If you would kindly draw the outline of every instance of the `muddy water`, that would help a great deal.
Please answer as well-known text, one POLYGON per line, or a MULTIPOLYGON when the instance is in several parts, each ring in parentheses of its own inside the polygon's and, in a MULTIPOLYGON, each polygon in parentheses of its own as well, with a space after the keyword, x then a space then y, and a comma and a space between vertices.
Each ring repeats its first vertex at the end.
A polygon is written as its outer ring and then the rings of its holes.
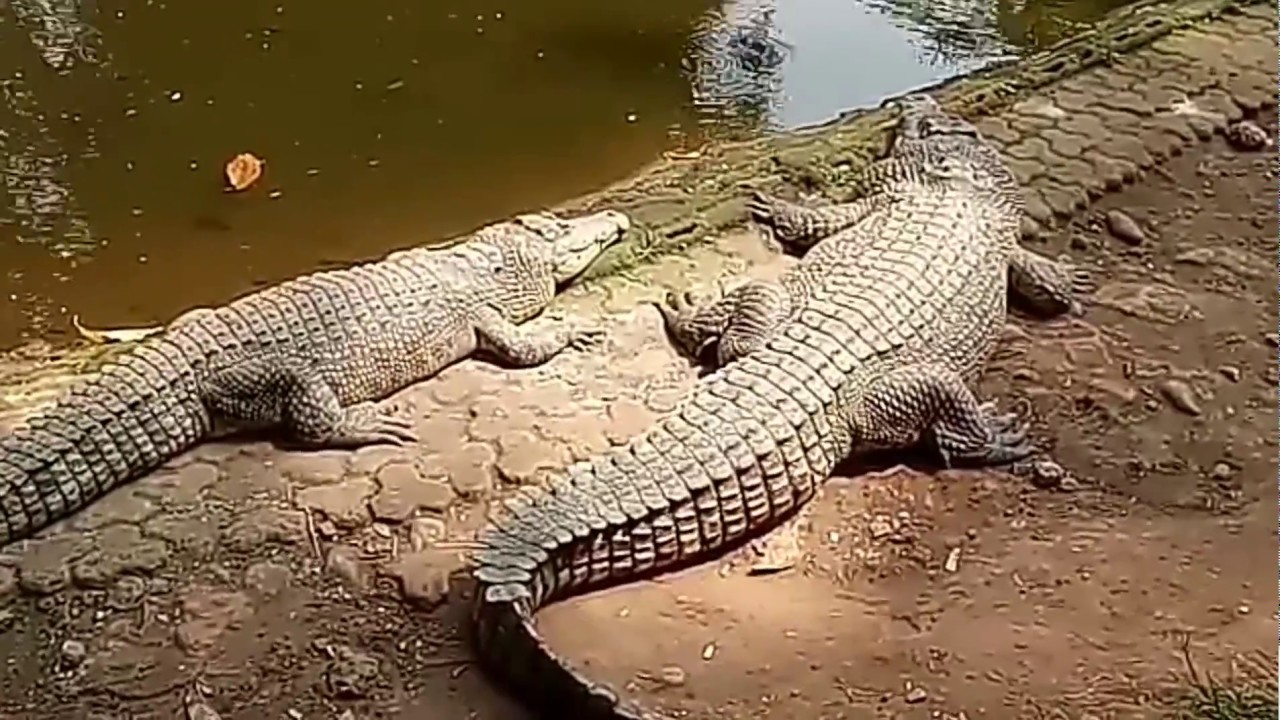
POLYGON ((151 323, 298 273, 376 256, 398 247, 443 238, 515 212, 552 204, 625 176, 673 147, 695 145, 713 137, 810 123, 1054 39, 1106 9, 1108 0, 1060 5, 873 0, 752 0, 720 6, 711 0, 610 3, 569 0, 536 3, 378 0, 358 4, 241 0, 201 3, 148 0, 12 0, 0 4, 0 166, 6 193, 0 197, 0 345, 66 332, 71 313, 94 325, 151 323), (264 176, 244 194, 223 193, 222 165, 239 152, 252 152, 268 162, 264 176))

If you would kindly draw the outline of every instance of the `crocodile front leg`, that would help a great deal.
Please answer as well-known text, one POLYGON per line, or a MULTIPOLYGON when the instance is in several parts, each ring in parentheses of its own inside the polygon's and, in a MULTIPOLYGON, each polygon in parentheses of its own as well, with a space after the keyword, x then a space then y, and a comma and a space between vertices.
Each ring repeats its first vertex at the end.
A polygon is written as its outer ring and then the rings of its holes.
POLYGON ((716 366, 721 367, 760 348, 770 339, 777 327, 792 314, 793 300, 786 288, 775 282, 753 280, 714 300, 698 304, 689 293, 667 295, 665 302, 657 305, 668 331, 678 346, 692 357, 701 359, 707 348, 713 343, 717 344, 716 366))
POLYGON ((566 322, 546 320, 534 322, 523 326, 510 322, 494 309, 486 307, 475 312, 473 322, 479 349, 514 367, 528 368, 546 363, 566 349, 582 349, 597 343, 603 338, 604 330, 595 327, 573 328, 566 322))
POLYGON ((298 442, 317 448, 352 448, 374 444, 405 444, 417 441, 412 422, 391 415, 370 401, 343 406, 337 394, 313 363, 301 358, 273 354, 240 359, 216 370, 201 384, 200 393, 202 400, 213 416, 233 428, 249 430, 279 428, 298 442))
POLYGON ((1080 314, 1082 310, 1078 298, 1092 293, 1096 286, 1089 273, 1064 260, 1054 260, 1019 246, 1009 257, 1009 287, 1012 298, 1027 306, 1032 311, 1046 315, 1057 315, 1065 313, 1080 314))
POLYGON ((749 201, 747 207, 754 221, 770 230, 776 240, 794 252, 804 252, 823 239, 858 223, 874 211, 884 206, 886 199, 877 197, 863 198, 849 203, 819 208, 810 208, 757 191, 749 201))

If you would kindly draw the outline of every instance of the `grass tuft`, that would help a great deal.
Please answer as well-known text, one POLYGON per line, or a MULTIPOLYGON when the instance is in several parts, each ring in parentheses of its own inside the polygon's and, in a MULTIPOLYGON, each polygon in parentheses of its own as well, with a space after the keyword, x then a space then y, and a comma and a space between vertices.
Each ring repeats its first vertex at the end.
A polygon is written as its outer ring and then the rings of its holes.
POLYGON ((1184 642, 1182 649, 1187 686, 1176 704, 1176 710, 1171 716, 1173 720, 1270 720, 1280 715, 1280 702, 1277 697, 1280 690, 1280 676, 1277 672, 1276 658, 1261 653, 1239 658, 1239 662, 1233 662, 1230 677, 1216 679, 1210 672, 1197 669, 1189 648, 1189 643, 1184 642))

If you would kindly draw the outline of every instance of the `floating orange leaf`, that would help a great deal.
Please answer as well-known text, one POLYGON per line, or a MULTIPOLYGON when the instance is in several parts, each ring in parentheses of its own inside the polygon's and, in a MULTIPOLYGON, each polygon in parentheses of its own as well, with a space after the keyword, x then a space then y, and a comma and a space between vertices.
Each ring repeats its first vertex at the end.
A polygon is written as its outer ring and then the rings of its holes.
POLYGON ((225 168, 225 173, 229 186, 236 191, 241 191, 247 188, 259 179, 262 175, 263 161, 250 153, 241 153, 228 162, 225 168))

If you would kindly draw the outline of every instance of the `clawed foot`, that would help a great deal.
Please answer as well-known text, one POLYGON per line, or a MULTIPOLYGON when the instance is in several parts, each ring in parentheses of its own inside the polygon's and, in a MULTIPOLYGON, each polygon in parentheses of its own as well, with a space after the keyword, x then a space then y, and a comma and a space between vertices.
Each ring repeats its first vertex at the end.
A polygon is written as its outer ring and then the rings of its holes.
POLYGON ((935 434, 938 448, 947 466, 965 465, 982 466, 1007 465, 1029 457, 1036 451, 1029 437, 1029 427, 1014 413, 996 413, 994 401, 981 404, 979 410, 982 422, 991 438, 986 445, 978 449, 971 449, 973 442, 965 438, 956 437, 941 429, 935 434))
POLYGON ((691 312, 703 302, 693 291, 687 290, 679 293, 673 292, 667 293, 661 305, 674 316, 682 315, 691 312))
POLYGON ((670 337, 682 351, 695 358, 700 358, 707 348, 715 343, 717 338, 709 337, 697 342, 688 335, 687 320, 704 302, 693 291, 668 292, 663 301, 654 304, 663 319, 664 327, 670 337))
POLYGON ((786 202, 760 191, 754 191, 748 201, 746 207, 753 221, 769 227, 774 227, 779 208, 786 202))
POLYGON ((330 441, 329 445, 355 447, 377 444, 389 444, 401 446, 414 443, 418 440, 412 421, 392 414, 372 403, 363 403, 347 409, 344 424, 330 441))
POLYGON ((774 241, 784 246, 789 246, 797 242, 799 231, 788 216, 788 209, 792 207, 792 203, 756 190, 747 203, 747 209, 753 221, 770 232, 774 241))
POLYGON ((675 334, 680 325, 680 319, 696 306, 696 302, 691 290, 679 293, 668 292, 662 301, 652 303, 662 316, 665 328, 670 333, 675 334))

